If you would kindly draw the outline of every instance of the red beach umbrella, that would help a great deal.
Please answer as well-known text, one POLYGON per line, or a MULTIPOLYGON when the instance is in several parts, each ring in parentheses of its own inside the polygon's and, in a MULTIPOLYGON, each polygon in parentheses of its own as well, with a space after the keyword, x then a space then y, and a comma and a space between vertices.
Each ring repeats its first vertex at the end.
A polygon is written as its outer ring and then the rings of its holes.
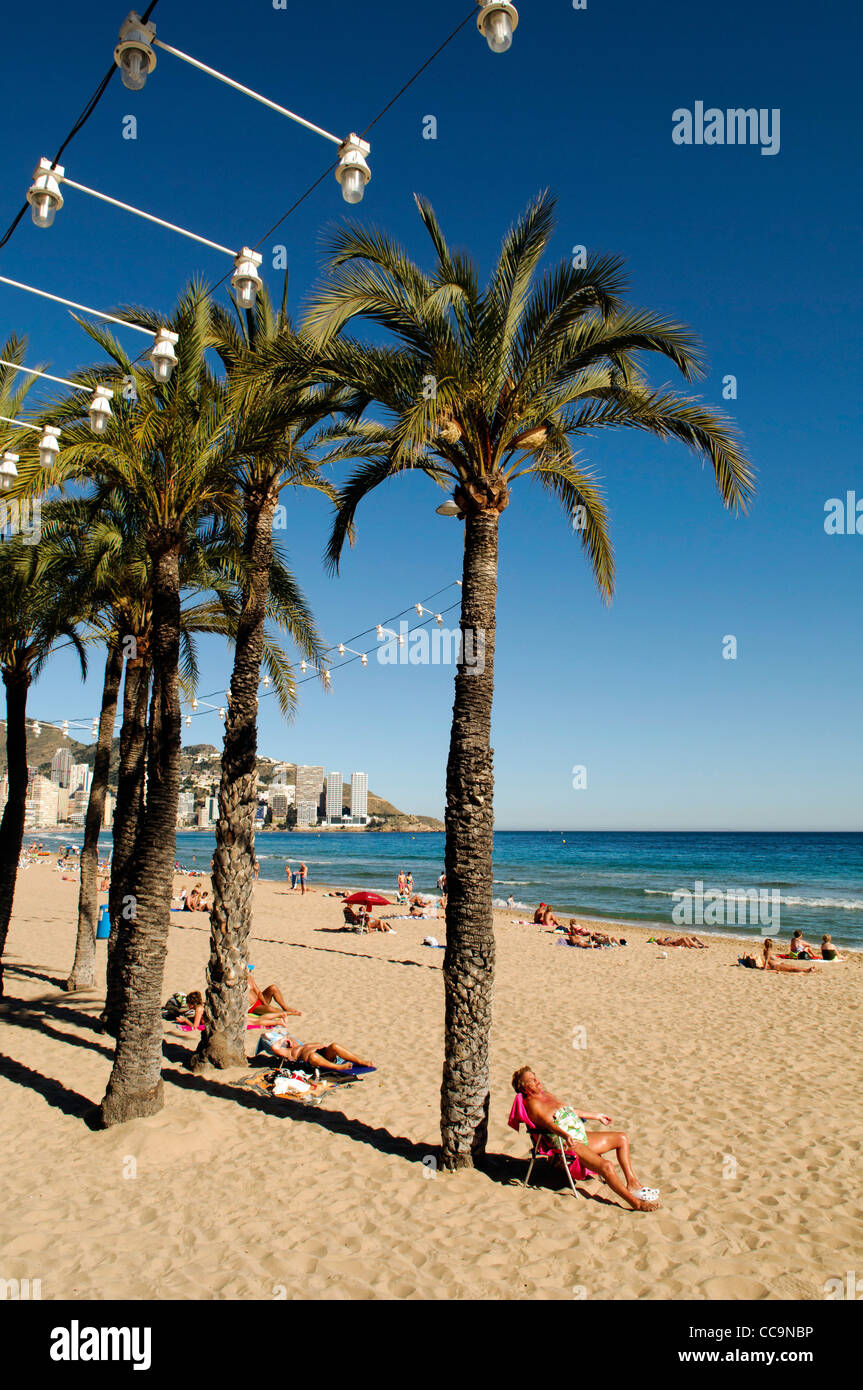
POLYGON ((381 895, 377 893, 369 891, 359 891, 342 900, 349 904, 360 904, 368 906, 387 905, 392 905, 390 901, 381 895))

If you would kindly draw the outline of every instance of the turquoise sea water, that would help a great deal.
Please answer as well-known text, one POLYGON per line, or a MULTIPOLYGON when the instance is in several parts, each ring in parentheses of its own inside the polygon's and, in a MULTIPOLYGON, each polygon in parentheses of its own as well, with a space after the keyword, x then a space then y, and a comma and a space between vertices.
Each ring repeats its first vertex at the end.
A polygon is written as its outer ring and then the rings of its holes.
MULTIPOLYGON (((557 832, 497 832, 494 842, 494 896, 500 907, 513 895, 513 917, 521 917, 543 900, 561 913, 654 924, 673 931, 674 892, 702 884, 704 891, 764 890, 771 913, 778 903, 779 924, 770 923, 766 934, 780 935, 800 927, 809 940, 830 931, 836 943, 863 949, 863 833, 690 833, 561 831, 557 832)), ((416 889, 432 891, 443 865, 444 834, 312 833, 266 833, 258 836, 257 847, 262 879, 284 881, 285 862, 307 862, 310 880, 351 888, 374 887, 391 894, 400 868, 412 872, 416 889)), ((184 866, 209 870, 213 848, 212 835, 202 832, 178 832, 177 857, 184 866)), ((762 936, 761 923, 731 924, 727 916, 712 929, 749 937, 762 936)), ((43 833, 39 837, 47 847, 80 841, 80 837, 43 833)), ((711 931, 710 925, 693 924, 695 930, 711 931)))
MULTIPOLYGON (((501 907, 512 894, 517 906, 514 917, 543 901, 562 911, 673 927, 671 912, 679 900, 670 896, 677 890, 693 891, 697 882, 726 894, 737 889, 777 890, 778 895, 765 898, 769 907, 778 902, 781 932, 801 928, 808 937, 830 932, 836 942, 863 947, 863 834, 564 832, 498 832, 495 837, 494 896, 501 907)), ((416 888, 432 891, 443 865, 444 835, 328 832, 260 834, 257 843, 262 878, 284 879, 285 860, 307 862, 310 879, 347 887, 393 889, 400 867, 412 871, 416 888)), ((198 867, 208 867, 212 850, 207 836, 179 833, 178 856, 186 864, 194 853, 198 867)), ((728 925, 727 918, 717 930, 760 936, 761 925, 728 925)))

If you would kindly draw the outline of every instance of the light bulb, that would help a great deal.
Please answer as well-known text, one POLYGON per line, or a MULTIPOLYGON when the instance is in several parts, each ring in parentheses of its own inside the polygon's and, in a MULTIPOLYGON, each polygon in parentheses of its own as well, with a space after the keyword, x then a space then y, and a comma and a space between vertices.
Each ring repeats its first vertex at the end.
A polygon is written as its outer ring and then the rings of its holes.
POLYGON ((443 618, 441 614, 435 614, 435 621, 438 626, 443 626, 443 618))
POLYGON ((378 640, 383 640, 384 633, 382 625, 378 624, 376 628, 376 633, 378 640))
POLYGON ((367 654, 361 654, 361 663, 363 666, 367 666, 368 662, 367 654))
POLYGON ((192 702, 191 707, 193 711, 197 711, 198 705, 197 699, 194 697, 192 702))
POLYGON ((301 660, 300 667, 302 673, 305 673, 307 669, 307 664, 305 660, 301 660))
POLYGON ((270 680, 269 675, 265 675, 262 682, 264 689, 268 689, 270 684, 270 680))
POLYGON ((254 307, 257 289, 256 282, 249 278, 242 277, 234 281, 237 300, 240 306, 246 308, 254 307))
POLYGON ((239 306, 246 309, 254 307, 257 293, 263 283, 257 271, 262 262, 262 256, 248 247, 243 247, 234 260, 235 269, 231 282, 239 306))
POLYGON ((18 475, 17 464, 20 456, 5 450, 0 461, 0 491, 8 491, 12 486, 13 481, 18 475))
POLYGON ((364 197, 365 181, 359 168, 353 167, 345 169, 340 180, 343 198, 346 203, 353 205, 360 203, 364 197))
POLYGON ((61 432, 59 429, 45 425, 39 447, 39 453, 40 463, 43 468, 47 468, 52 465, 59 451, 60 447, 57 441, 61 432))
POLYGON ((488 45, 491 51, 498 54, 506 52, 512 44, 513 32, 511 19, 506 11, 498 10, 487 19, 484 30, 488 45))
POLYGON ((32 726, 31 731, 33 736, 38 738, 41 734, 41 727, 38 722, 34 722, 32 726))
POLYGON ((344 644, 340 643, 337 649, 340 656, 344 656, 346 651, 344 644))
POLYGON ((149 72, 149 66, 145 59, 145 55, 141 49, 135 48, 128 48, 123 55, 121 69, 121 79, 125 88, 131 91, 139 91, 143 89, 149 72))
POLYGON ((94 433, 100 434, 104 432, 108 420, 112 415, 110 400, 113 394, 111 390, 103 386, 99 386, 94 389, 92 402, 88 412, 90 425, 94 433))
POLYGON ((185 723, 186 727, 190 727, 191 725, 191 717, 192 716, 188 715, 185 718, 185 723))
POLYGON ((48 228, 52 226, 57 208, 56 200, 48 194, 43 194, 42 196, 34 200, 32 204, 32 221, 37 227, 48 228))
POLYGON ((91 736, 94 738, 96 738, 98 734, 98 720, 94 718, 92 723, 91 736))
POLYGON ((225 720, 226 713, 225 709, 220 707, 218 712, 220 720, 223 721, 225 720))
POLYGON ((421 603, 416 603, 415 607, 417 614, 421 617, 423 613, 423 607, 421 603))

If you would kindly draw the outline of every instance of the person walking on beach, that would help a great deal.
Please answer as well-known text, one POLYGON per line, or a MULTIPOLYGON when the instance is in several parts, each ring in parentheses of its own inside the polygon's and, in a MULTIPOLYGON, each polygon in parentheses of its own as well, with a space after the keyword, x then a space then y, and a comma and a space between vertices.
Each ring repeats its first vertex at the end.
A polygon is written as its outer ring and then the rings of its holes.
POLYGON ((444 869, 441 873, 437 881, 437 886, 439 893, 445 894, 446 890, 446 873, 444 869))
POLYGON ((407 896, 407 881, 403 870, 399 871, 397 883, 398 894, 407 896))
POLYGON ((413 894, 414 886, 413 876, 411 872, 408 872, 406 879, 406 890, 409 895, 413 894))
POLYGON ((301 892, 304 896, 306 892, 306 887, 307 867, 305 863, 301 861, 299 869, 299 877, 301 892))
POLYGON ((294 885, 294 878, 290 862, 286 862, 285 867, 287 889, 292 890, 294 885))

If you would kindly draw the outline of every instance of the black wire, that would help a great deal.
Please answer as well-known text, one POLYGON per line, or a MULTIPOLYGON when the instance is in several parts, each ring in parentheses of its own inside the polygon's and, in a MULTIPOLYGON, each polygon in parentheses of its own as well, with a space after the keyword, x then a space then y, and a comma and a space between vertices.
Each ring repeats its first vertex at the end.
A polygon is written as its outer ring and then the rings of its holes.
MULTIPOLYGON (((111 67, 106 73, 70 131, 60 146, 52 162, 53 167, 58 164, 64 151, 90 118, 117 70, 116 64, 112 63, 111 67)), ((0 250, 7 244, 28 209, 26 200, 0 241, 0 250)), ((141 17, 146 22, 159 0, 152 0, 141 17)))
MULTIPOLYGON (((438 47, 413 74, 378 113, 362 132, 362 136, 366 135, 382 118, 435 59, 461 31, 476 12, 472 9, 468 14, 438 47)), ((332 172, 338 165, 338 160, 330 164, 300 196, 281 217, 254 245, 256 249, 272 235, 332 172)), ((231 272, 227 272, 213 287, 214 292, 228 279, 231 272)))
MULTIPOLYGON (((383 620, 382 624, 374 624, 350 638, 344 639, 341 644, 346 646, 351 642, 375 630, 377 626, 384 626, 395 621, 416 608, 413 603, 400 612, 383 620)), ((461 581, 453 581, 422 600, 422 605, 459 583, 461 581)), ((327 669, 336 670, 361 659, 361 654, 350 657, 336 665, 330 665, 327 669)), ((63 721, 54 721, 43 718, 34 717, 33 722, 46 724, 52 727, 60 727, 63 721)), ((437 615, 433 615, 424 622, 416 624, 411 630, 411 634, 429 625, 437 615)), ((71 719, 67 721, 70 725, 83 725, 91 721, 89 716, 78 719, 71 719)), ((460 597, 456 602, 441 610, 441 616, 460 606, 460 597)), ((296 686, 318 679, 318 675, 315 673, 296 682, 296 686)), ((219 695, 220 691, 214 691, 194 698, 207 701, 211 696, 219 695)), ((54 647, 53 653, 74 644, 67 642, 54 647)), ((212 711, 195 711, 189 717, 200 717, 212 711)), ((323 649, 327 652, 336 651, 339 643, 323 649)), ((277 692, 268 690, 262 698, 277 692)))

